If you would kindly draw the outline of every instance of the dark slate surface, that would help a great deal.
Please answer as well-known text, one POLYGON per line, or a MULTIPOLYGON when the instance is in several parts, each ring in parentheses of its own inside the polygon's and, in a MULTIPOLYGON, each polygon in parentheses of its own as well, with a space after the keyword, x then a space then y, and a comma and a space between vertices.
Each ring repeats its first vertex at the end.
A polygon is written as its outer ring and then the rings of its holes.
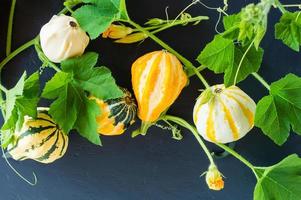
MULTIPOLYGON (((147 136, 131 139, 130 134, 131 130, 119 137, 102 137, 104 147, 100 148, 92 145, 74 133, 70 135, 71 140, 69 148, 64 158, 50 165, 44 165, 31 161, 17 162, 11 161, 14 166, 30 179, 32 170, 37 174, 39 182, 35 187, 31 187, 18 178, 1 158, 0 162, 1 174, 0 178, 1 192, 0 199, 11 200, 52 200, 56 199, 75 200, 94 200, 98 199, 111 200, 135 200, 146 199, 153 200, 166 199, 193 200, 197 199, 208 200, 214 199, 233 200, 251 200, 255 183, 255 179, 250 170, 231 156, 216 162, 226 177, 224 190, 220 192, 209 191, 204 181, 199 175, 206 170, 208 163, 207 159, 194 138, 189 132, 183 132, 185 138, 181 141, 172 140, 169 132, 156 128, 151 128, 147 136)), ((119 85, 130 88, 130 65, 139 56, 147 52, 162 49, 151 40, 146 40, 143 44, 123 46, 113 43, 109 40, 98 40, 90 44, 88 49, 96 51, 100 54, 101 63, 110 67, 119 85)), ((52 15, 62 9, 62 0, 17 0, 15 23, 13 31, 13 49, 32 38, 38 33, 41 26, 49 20, 52 15)), ((158 34, 166 42, 193 61, 201 49, 212 39, 217 15, 214 11, 210 11, 198 5, 189 10, 192 15, 208 15, 213 19, 193 27, 177 27, 158 34)), ((279 42, 273 39, 273 25, 280 15, 279 11, 274 11, 270 17, 269 31, 262 45, 265 50, 264 60, 260 73, 269 81, 277 80, 290 71, 301 76, 301 54, 293 52, 279 42)), ((281 147, 275 145, 256 128, 243 139, 237 143, 236 149, 253 163, 259 165, 267 165, 277 162, 287 155, 296 152, 301 153, 301 138, 293 134, 285 145, 281 147)), ((129 14, 139 23, 143 23, 148 19, 154 17, 165 17, 164 7, 169 6, 168 10, 170 17, 174 17, 191 1, 159 0, 148 1, 128 0, 129 14)), ((2 75, 3 82, 8 87, 13 86, 24 70, 32 72, 38 69, 40 65, 33 48, 22 53, 6 66, 2 75)), ((189 87, 185 89, 180 97, 170 110, 171 114, 178 115, 191 121, 191 113, 195 99, 198 95, 197 89, 203 88, 201 84, 197 79, 193 78, 189 87)), ((0 0, 0 58, 4 59, 6 30, 9 8, 9 0, 0 0)), ((251 77, 239 85, 256 100, 268 92, 256 81, 251 77)), ((205 71, 206 78, 212 83, 222 83, 221 77, 205 71)), ((238 11, 240 6, 245 5, 248 1, 230 1, 231 11, 238 11)), ((49 69, 43 75, 44 81, 49 79, 53 71, 49 69)), ((48 105, 47 101, 41 101, 41 105, 48 105)), ((208 144, 211 149, 216 149, 213 145, 208 144)))

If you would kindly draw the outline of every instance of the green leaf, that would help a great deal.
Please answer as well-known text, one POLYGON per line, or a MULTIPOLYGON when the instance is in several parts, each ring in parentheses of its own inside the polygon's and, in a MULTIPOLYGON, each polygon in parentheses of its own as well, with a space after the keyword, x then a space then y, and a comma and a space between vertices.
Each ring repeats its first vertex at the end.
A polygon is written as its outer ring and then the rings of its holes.
MULTIPOLYGON (((213 41, 208 44, 201 53, 197 59, 200 63, 216 73, 225 73, 224 78, 224 82, 226 86, 233 85, 236 73, 238 69, 239 63, 243 56, 243 54, 247 51, 247 47, 234 46, 233 41, 229 39, 226 39, 220 36, 216 36, 213 41)), ((253 45, 247 53, 241 64, 240 69, 238 72, 237 82, 244 80, 248 75, 254 72, 257 72, 260 67, 262 61, 263 55, 263 51, 260 47, 257 51, 253 45)))
POLYGON ((226 31, 229 30, 233 29, 233 27, 237 27, 239 24, 241 20, 241 18, 240 13, 236 13, 238 14, 234 14, 226 16, 223 17, 223 24, 226 31))
MULTIPOLYGON (((253 46, 252 46, 247 53, 243 60, 237 76, 237 83, 243 80, 250 74, 258 71, 261 65, 263 56, 263 52, 264 52, 262 48, 257 49, 253 46)), ((229 66, 225 71, 224 82, 226 86, 227 87, 233 85, 234 83, 235 76, 239 66, 239 64, 242 58, 244 53, 247 51, 247 47, 241 47, 237 46, 236 45, 235 50, 234 62, 232 66, 230 64, 229 66)))
POLYGON ((254 3, 249 4, 245 7, 238 13, 223 17, 223 22, 225 30, 221 35, 225 38, 227 38, 238 41, 244 46, 253 42, 256 49, 258 50, 260 44, 266 32, 267 28, 267 16, 271 7, 271 3, 261 1, 257 4, 252 4, 254 3))
POLYGON ((17 97, 22 95, 23 93, 24 86, 26 77, 26 73, 25 71, 15 86, 6 93, 6 97, 5 106, 6 115, 5 118, 8 119, 11 117, 13 109, 14 109, 15 103, 17 97))
POLYGON ((272 139, 276 144, 281 145, 286 141, 289 136, 290 130, 292 126, 293 131, 301 135, 301 78, 293 74, 288 74, 283 78, 271 84, 270 94, 259 101, 257 105, 255 119, 255 125, 262 129, 263 133, 272 139))
POLYGON ((267 26, 267 16, 271 7, 271 3, 267 3, 267 2, 262 1, 254 5, 253 3, 249 4, 241 10, 240 15, 241 20, 239 24, 239 34, 237 40, 240 41, 243 45, 247 44, 251 42, 254 42, 254 46, 258 49, 261 41, 263 38, 266 32, 267 26))
POLYGON ((86 4, 77 9, 73 14, 73 15, 78 21, 80 25, 85 31, 89 33, 91 40, 96 38, 109 27, 112 22, 121 18, 125 18, 127 17, 125 5, 124 1, 116 0, 85 0, 82 2, 86 3, 86 4))
POLYGON ((92 94, 92 95, 102 99, 119 98, 122 94, 120 89, 116 87, 116 83, 109 69, 105 67, 98 67, 93 69, 97 62, 98 58, 98 54, 92 52, 88 52, 84 56, 77 58, 73 58, 68 60, 61 63, 63 71, 73 73, 74 78, 76 84, 92 94), (107 88, 116 88, 112 90, 107 88), (99 88, 96 91, 95 88, 99 88))
POLYGON ((14 134, 11 134, 13 133, 9 130, 2 130, 1 133, 1 146, 4 150, 5 149, 7 148, 9 144, 13 144, 15 140, 14 134))
POLYGON ((222 37, 234 40, 238 38, 239 32, 239 24, 241 19, 240 17, 240 13, 236 14, 234 14, 226 16, 223 17, 223 23, 225 30, 226 31, 222 33, 222 37))
POLYGON ((96 116, 100 114, 99 108, 96 103, 87 97, 87 92, 94 96, 106 100, 121 97, 123 93, 116 84, 114 79, 108 69, 104 67, 95 67, 99 55, 95 53, 85 53, 83 56, 67 60, 61 63, 62 67, 62 71, 56 73, 54 77, 49 81, 47 82, 42 94, 43 97, 49 99, 56 99, 50 106, 49 113, 64 131, 66 133, 73 129, 75 129, 84 137, 95 144, 100 144, 99 134, 97 132, 97 127, 96 116))
POLYGON ((277 164, 267 168, 264 170, 255 187, 254 194, 254 200, 294 200, 301 199, 301 173, 300 175, 301 169, 301 160, 296 153, 287 157, 277 164))
POLYGON ((225 71, 228 67, 233 65, 234 59, 234 45, 232 40, 223 38, 224 37, 219 36, 215 36, 214 40, 207 44, 203 51, 200 54, 197 59, 199 63, 200 63, 216 73, 221 73, 225 71))
POLYGON ((39 99, 39 75, 37 71, 36 73, 32 74, 29 78, 25 80, 26 76, 26 73, 24 73, 18 82, 15 87, 9 90, 6 95, 6 102, 5 109, 6 113, 5 118, 5 122, 1 130, 11 130, 12 132, 16 129, 20 129, 22 125, 24 120, 24 116, 27 115, 32 117, 36 117, 37 111, 37 106, 39 99))
POLYGON ((84 103, 81 104, 81 108, 80 111, 79 116, 77 119, 75 128, 77 129, 82 136, 86 138, 90 141, 95 144, 100 144, 101 146, 101 142, 98 134, 81 134, 84 133, 89 132, 90 129, 94 129, 93 130, 97 129, 97 125, 95 122, 95 116, 99 115, 99 107, 94 100, 90 100, 86 98, 84 98, 84 103), (91 126, 86 126, 86 124, 88 124, 91 126))
POLYGON ((16 85, 6 93, 6 102, 4 106, 5 114, 5 121, 1 129, 1 135, 2 147, 6 149, 7 145, 13 141, 14 137, 13 137, 15 130, 19 130, 23 125, 25 115, 30 116, 34 118, 37 114, 37 105, 39 101, 39 93, 40 87, 39 80, 39 76, 38 71, 26 79, 26 73, 24 72, 16 85))
POLYGON ((281 40, 285 44, 292 49, 296 51, 299 51, 301 43, 301 11, 297 12, 293 12, 295 13, 290 12, 286 12, 281 16, 280 20, 275 26, 275 38, 281 40))

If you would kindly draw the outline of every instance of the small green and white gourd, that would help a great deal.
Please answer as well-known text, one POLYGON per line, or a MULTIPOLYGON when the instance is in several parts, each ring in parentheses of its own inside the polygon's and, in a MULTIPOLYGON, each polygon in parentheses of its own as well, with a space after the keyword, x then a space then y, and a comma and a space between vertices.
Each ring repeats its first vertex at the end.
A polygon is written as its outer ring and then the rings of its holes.
POLYGON ((53 121, 51 117, 48 113, 48 108, 39 107, 37 117, 36 119, 26 116, 25 117, 23 125, 20 131, 15 132, 16 143, 10 144, 7 149, 7 154, 16 160, 21 160, 31 159, 45 164, 50 163, 62 157, 65 153, 67 149, 69 140, 67 135, 60 130, 57 124, 53 121))

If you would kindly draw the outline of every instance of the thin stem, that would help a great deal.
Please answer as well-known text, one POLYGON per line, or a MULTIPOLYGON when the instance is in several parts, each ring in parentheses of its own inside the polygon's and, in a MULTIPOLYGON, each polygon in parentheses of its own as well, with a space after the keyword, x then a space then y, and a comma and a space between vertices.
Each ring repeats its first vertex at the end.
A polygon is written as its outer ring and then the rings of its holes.
MULTIPOLYGON (((194 71, 195 68, 191 62, 176 51, 163 41, 157 37, 153 34, 148 31, 147 31, 142 27, 138 24, 129 19, 125 21, 130 24, 139 30, 144 33, 150 38, 152 39, 161 46, 168 51, 173 54, 183 63, 186 68, 186 69, 190 70, 189 69, 194 71)), ((209 86, 209 85, 205 79, 201 74, 198 75, 203 78, 199 79, 201 80, 205 87, 209 86)))
POLYGON ((198 0, 193 0, 192 3, 191 3, 182 10, 172 22, 171 24, 175 23, 176 20, 180 17, 181 17, 182 14, 192 6, 198 2, 198 0))
POLYGON ((245 58, 247 54, 253 45, 255 40, 255 38, 250 44, 244 53, 239 63, 235 76, 234 81, 234 86, 237 82, 237 80, 240 69, 245 58))
POLYGON ((183 119, 179 117, 168 115, 166 115, 161 118, 161 119, 171 121, 178 124, 179 125, 185 128, 186 128, 191 131, 199 143, 201 147, 204 151, 210 162, 210 164, 216 165, 215 164, 213 158, 210 152, 205 144, 198 133, 195 127, 191 125, 186 121, 183 119))
POLYGON ((270 90, 270 85, 257 73, 255 72, 251 74, 268 90, 270 90))
POLYGON ((61 72, 61 69, 55 64, 51 62, 46 63, 57 72, 61 72))
POLYGON ((6 50, 6 56, 7 56, 11 53, 11 49, 12 35, 13 21, 15 8, 16 2, 16 0, 12 0, 11 3, 10 13, 9 17, 7 33, 6 50))
MULTIPOLYGON (((65 14, 69 11, 68 8, 66 8, 66 7, 62 9, 57 15, 65 14)), ((71 9, 75 6, 77 5, 73 5, 68 7, 71 9)))
POLYGON ((192 68, 194 72, 198 77, 204 85, 206 89, 210 88, 210 85, 208 83, 200 73, 198 69, 194 67, 195 68, 192 68))
POLYGON ((281 4, 279 0, 275 0, 275 4, 278 9, 279 7, 279 10, 283 13, 287 12, 287 11, 283 5, 281 4))
POLYGON ((219 8, 218 7, 217 11, 224 14, 225 16, 229 16, 228 15, 223 9, 219 8))
POLYGON ((34 181, 32 182, 27 179, 18 172, 11 164, 8 160, 5 153, 4 154, 4 149, 1 147, 3 158, 4 156, 5 161, 7 164, 17 175, 18 176, 24 181, 29 184, 29 185, 34 186, 37 184, 37 178, 34 172, 33 171, 33 175, 34 181))
MULTIPOLYGON (((161 117, 161 119, 166 120, 172 121, 175 123, 179 124, 179 125, 184 127, 191 131, 196 138, 203 149, 207 156, 210 161, 210 163, 214 164, 214 162, 213 158, 205 144, 201 138, 196 128, 183 119, 178 117, 169 115, 164 115, 166 116, 161 117)), ((258 180, 258 175, 257 175, 255 170, 255 166, 253 165, 247 160, 239 154, 237 152, 226 145, 218 143, 214 143, 218 146, 228 152, 243 163, 251 169, 255 175, 258 180)))
POLYGON ((31 40, 21 46, 14 51, 5 58, 0 64, 0 70, 2 70, 2 69, 10 60, 23 51, 28 48, 35 44, 35 42, 36 38, 35 38, 31 40))
POLYGON ((239 154, 235 151, 226 145, 219 143, 214 143, 218 146, 228 152, 242 162, 251 169, 253 170, 255 168, 252 164, 239 154))
POLYGON ((4 92, 5 93, 9 92, 8 91, 1 83, 0 86, 0 90, 4 92))
POLYGON ((295 18, 295 22, 298 22, 298 18, 300 17, 301 13, 300 11, 297 15, 296 20, 295 18))
MULTIPOLYGON (((164 30, 171 28, 171 27, 183 24, 194 22, 197 21, 206 20, 210 19, 206 16, 200 16, 192 18, 185 20, 177 20, 177 21, 173 23, 169 23, 166 25, 151 32, 153 34, 155 34, 164 30)), ((147 31, 147 28, 143 28, 146 29, 147 31)))
POLYGON ((226 151, 239 160, 252 170, 252 171, 257 179, 259 178, 255 170, 255 166, 253 165, 247 160, 242 156, 239 154, 234 150, 227 146, 227 145, 219 143, 214 143, 218 146, 226 151))
POLYGON ((74 12, 71 7, 67 6, 64 7, 72 14, 74 13, 74 12))
POLYGON ((287 8, 296 7, 301 8, 301 4, 282 4, 283 7, 287 8))
POLYGON ((181 60, 182 63, 187 67, 191 67, 194 65, 191 62, 180 54, 170 47, 170 46, 160 39, 153 34, 147 31, 142 27, 138 24, 130 20, 125 21, 127 22, 133 26, 140 31, 144 33, 165 49, 172 53, 181 60))
MULTIPOLYGON (((198 67, 195 69, 199 72, 207 68, 206 66, 202 65, 198 67)), ((188 75, 187 73, 188 77, 192 77, 192 76, 196 75, 195 71, 191 71, 193 72, 189 72, 188 75)))
POLYGON ((54 69, 55 71, 59 72, 61 71, 59 67, 55 64, 49 60, 42 50, 40 45, 39 42, 39 38, 37 38, 37 40, 35 44, 35 48, 37 55, 38 53, 38 58, 39 58, 43 65, 44 66, 50 67, 54 69))

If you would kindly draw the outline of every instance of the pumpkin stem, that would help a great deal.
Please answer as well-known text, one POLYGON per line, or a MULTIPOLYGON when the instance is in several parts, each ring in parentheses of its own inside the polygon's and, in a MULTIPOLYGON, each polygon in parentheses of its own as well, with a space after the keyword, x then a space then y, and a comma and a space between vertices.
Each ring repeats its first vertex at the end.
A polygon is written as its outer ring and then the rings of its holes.
POLYGON ((141 126, 140 128, 132 132, 132 138, 137 137, 135 136, 141 135, 145 136, 148 130, 152 125, 152 123, 150 122, 143 122, 142 120, 141 126))

